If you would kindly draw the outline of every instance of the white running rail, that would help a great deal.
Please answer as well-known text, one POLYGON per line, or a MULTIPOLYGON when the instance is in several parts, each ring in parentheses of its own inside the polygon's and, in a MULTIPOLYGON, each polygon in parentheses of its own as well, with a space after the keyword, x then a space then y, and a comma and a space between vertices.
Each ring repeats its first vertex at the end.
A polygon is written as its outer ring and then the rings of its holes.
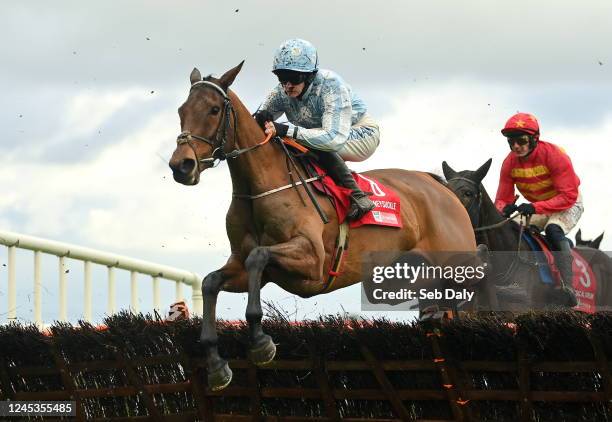
POLYGON ((41 301, 41 254, 44 253, 57 256, 59 263, 59 315, 57 319, 61 321, 67 321, 66 279, 65 258, 84 261, 84 295, 83 320, 92 321, 92 287, 91 264, 105 265, 108 269, 108 291, 107 314, 116 313, 115 298, 115 268, 130 271, 131 301, 130 309, 138 313, 138 289, 137 278, 138 274, 152 276, 153 307, 160 311, 159 278, 175 281, 175 300, 183 300, 182 283, 192 287, 192 300, 191 309, 194 314, 201 314, 202 309, 201 278, 198 274, 184 270, 92 249, 16 233, 8 231, 0 230, 0 244, 8 247, 8 321, 16 320, 17 296, 15 252, 17 248, 25 249, 34 251, 33 321, 38 327, 43 327, 41 301))

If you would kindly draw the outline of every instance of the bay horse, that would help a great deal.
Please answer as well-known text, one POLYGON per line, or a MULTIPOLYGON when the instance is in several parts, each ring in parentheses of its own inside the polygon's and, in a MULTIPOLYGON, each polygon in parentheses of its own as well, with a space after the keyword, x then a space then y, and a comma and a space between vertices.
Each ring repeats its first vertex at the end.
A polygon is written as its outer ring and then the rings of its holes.
MULTIPOLYGON (((444 160, 442 167, 447 185, 457 196, 467 211, 476 235, 477 243, 486 245, 491 252, 489 273, 498 295, 500 309, 514 312, 542 309, 558 299, 557 291, 540 280, 539 270, 533 257, 524 259, 519 258, 519 251, 531 251, 530 245, 520 235, 513 222, 506 218, 498 211, 481 182, 488 173, 492 160, 491 158, 475 171, 467 170, 456 172, 444 160)), ((602 251, 587 246, 578 246, 574 249, 591 265, 598 282, 596 296, 596 307, 598 311, 612 310, 612 259, 602 251)))
POLYGON ((468 214, 453 193, 427 173, 394 169, 375 170, 364 173, 393 188, 401 199, 402 229, 373 226, 363 226, 350 231, 350 248, 346 252, 341 273, 331 287, 326 283, 339 226, 335 211, 324 196, 317 194, 320 205, 331 221, 325 225, 315 211, 302 203, 300 194, 305 197, 304 186, 268 193, 288 184, 287 157, 280 142, 266 141, 264 133, 235 93, 229 89, 242 67, 242 62, 218 78, 210 76, 203 78, 195 67, 190 76, 191 87, 187 99, 178 109, 181 131, 169 164, 176 182, 186 185, 198 185, 202 171, 212 168, 218 160, 227 160, 232 183, 233 196, 226 218, 226 230, 232 252, 225 265, 205 277, 202 284, 203 312, 200 341, 205 351, 209 387, 214 390, 224 389, 231 381, 232 373, 226 361, 219 356, 216 329, 216 302, 219 291, 249 292, 245 316, 249 326, 250 342, 249 358, 257 365, 264 365, 274 359, 276 347, 271 338, 262 331, 261 320, 263 315, 260 300, 260 289, 268 282, 273 282, 288 292, 305 298, 339 289, 361 281, 362 253, 370 251, 414 251, 436 264, 436 251, 475 251, 476 245, 468 214))

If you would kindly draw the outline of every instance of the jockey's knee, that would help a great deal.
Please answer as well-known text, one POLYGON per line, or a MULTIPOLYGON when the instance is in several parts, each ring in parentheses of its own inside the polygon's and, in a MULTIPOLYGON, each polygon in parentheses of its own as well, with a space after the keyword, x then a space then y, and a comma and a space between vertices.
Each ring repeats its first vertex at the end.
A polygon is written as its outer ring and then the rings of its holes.
POLYGON ((566 236, 565 235, 562 228, 557 224, 548 224, 545 229, 545 233, 547 237, 547 238, 554 239, 562 239, 566 236))
POLYGON ((559 243, 565 239, 565 234, 562 228, 557 224, 548 224, 545 229, 545 234, 547 239, 553 246, 558 247, 559 243))

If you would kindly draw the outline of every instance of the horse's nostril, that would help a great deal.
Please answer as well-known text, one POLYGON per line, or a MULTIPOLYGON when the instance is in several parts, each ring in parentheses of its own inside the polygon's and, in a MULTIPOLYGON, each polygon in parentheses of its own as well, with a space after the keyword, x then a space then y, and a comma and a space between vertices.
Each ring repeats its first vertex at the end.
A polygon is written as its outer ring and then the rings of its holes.
POLYGON ((179 170, 182 174, 189 174, 194 170, 195 166, 195 160, 191 159, 185 159, 180 163, 179 170))

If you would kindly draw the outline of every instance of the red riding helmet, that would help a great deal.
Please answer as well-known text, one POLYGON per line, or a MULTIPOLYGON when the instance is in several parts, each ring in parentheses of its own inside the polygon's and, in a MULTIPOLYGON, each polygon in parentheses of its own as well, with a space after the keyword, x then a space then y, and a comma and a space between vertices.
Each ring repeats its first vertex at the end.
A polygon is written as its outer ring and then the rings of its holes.
POLYGON ((539 124, 535 116, 527 113, 517 113, 511 117, 506 123, 504 127, 501 131, 503 135, 507 136, 508 134, 516 132, 520 132, 537 137, 538 137, 539 133, 539 124))

